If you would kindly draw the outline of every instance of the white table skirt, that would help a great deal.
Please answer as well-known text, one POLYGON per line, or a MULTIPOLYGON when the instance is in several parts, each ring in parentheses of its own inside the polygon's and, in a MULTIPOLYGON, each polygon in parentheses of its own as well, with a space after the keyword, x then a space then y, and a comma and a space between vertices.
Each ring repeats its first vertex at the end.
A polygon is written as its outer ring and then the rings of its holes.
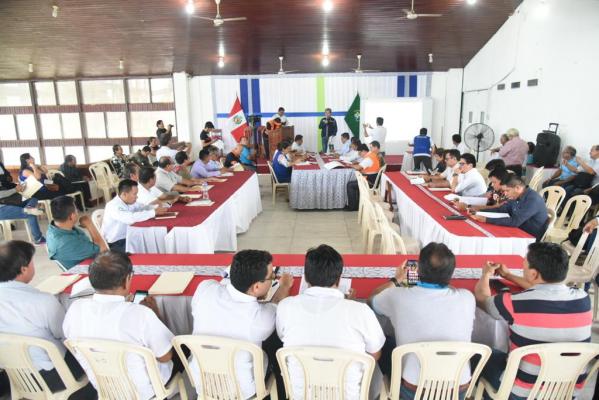
POLYGON ((295 169, 292 174, 290 185, 290 206, 295 209, 341 209, 345 207, 347 203, 347 183, 352 180, 355 180, 355 170, 350 168, 328 170, 324 168, 317 170, 307 170, 295 169))
POLYGON ((262 210, 258 178, 257 174, 253 174, 239 189, 199 225, 190 227, 174 227, 168 233, 166 227, 128 227, 127 234, 127 251, 131 253, 168 253, 191 254, 209 254, 218 251, 237 251, 237 234, 245 232, 249 229, 251 222, 262 210))
MULTIPOLYGON (((529 244, 536 240, 532 238, 508 238, 459 236, 449 232, 397 186, 392 183, 397 204, 401 233, 403 235, 412 237, 419 240, 420 244, 424 246, 432 242, 444 243, 456 254, 511 254, 525 256, 529 244)), ((383 175, 381 189, 386 190, 387 177, 383 175)))

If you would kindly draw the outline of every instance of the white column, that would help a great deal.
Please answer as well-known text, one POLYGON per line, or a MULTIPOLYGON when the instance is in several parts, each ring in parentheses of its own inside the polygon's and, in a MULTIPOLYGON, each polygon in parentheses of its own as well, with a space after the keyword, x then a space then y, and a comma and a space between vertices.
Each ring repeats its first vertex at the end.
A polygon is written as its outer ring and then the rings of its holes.
POLYGON ((176 129, 178 140, 189 142, 192 135, 191 129, 190 108, 189 77, 186 72, 173 73, 173 86, 175 102, 176 116, 176 129))

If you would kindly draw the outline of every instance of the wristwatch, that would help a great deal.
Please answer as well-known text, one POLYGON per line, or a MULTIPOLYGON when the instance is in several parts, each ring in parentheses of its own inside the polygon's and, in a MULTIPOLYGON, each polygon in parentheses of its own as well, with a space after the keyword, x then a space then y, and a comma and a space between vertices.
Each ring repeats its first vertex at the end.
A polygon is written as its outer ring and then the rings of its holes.
POLYGON ((390 282, 392 282, 396 287, 400 287, 401 285, 399 281, 394 277, 392 277, 391 279, 390 277, 390 282))

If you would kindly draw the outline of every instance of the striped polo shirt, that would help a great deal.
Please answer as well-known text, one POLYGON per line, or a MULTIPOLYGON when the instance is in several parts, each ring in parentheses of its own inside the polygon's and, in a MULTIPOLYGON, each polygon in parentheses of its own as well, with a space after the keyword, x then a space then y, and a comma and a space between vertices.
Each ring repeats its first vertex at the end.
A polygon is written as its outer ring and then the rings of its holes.
MULTIPOLYGON (((591 338, 592 316, 590 299, 587 293, 580 289, 571 288, 563 284, 537 284, 531 288, 517 294, 503 293, 487 299, 487 310, 494 318, 506 320, 510 328, 510 351, 523 346, 557 342, 590 342, 591 338)), ((516 396, 527 397, 535 382, 540 369, 540 356, 532 354, 523 358, 518 371, 512 392, 516 396)), ((580 376, 578 382, 577 388, 581 388, 586 376, 580 376)))

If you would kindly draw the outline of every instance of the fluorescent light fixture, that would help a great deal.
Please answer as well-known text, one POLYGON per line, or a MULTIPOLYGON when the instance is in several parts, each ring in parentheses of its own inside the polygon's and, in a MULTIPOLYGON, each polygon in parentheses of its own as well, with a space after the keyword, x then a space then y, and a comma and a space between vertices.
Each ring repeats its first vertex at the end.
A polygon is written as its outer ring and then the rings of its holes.
POLYGON ((52 8, 52 16, 53 18, 57 18, 58 16, 59 7, 57 5, 53 5, 52 8))
POLYGON ((324 56, 322 60, 322 66, 327 67, 329 66, 330 62, 328 55, 324 55, 324 56))
POLYGON ((325 0, 322 6, 324 11, 327 12, 327 13, 332 11, 333 7, 333 2, 330 0, 325 0))
POLYGON ((429 53, 428 55, 428 59, 429 63, 433 63, 433 53, 429 53))
POLYGON ((225 54, 224 45, 221 43, 219 46, 219 48, 218 53, 219 57, 223 58, 225 54))
POLYGON ((219 57, 218 63, 217 64, 219 68, 223 68, 225 64, 224 61, 224 57, 219 57))
POLYGON ((195 10, 195 6, 194 5, 193 0, 189 0, 186 4, 185 7, 185 11, 188 15, 192 15, 193 14, 195 10))
POLYGON ((327 56, 330 54, 328 42, 324 42, 323 44, 322 51, 322 55, 327 56))
POLYGON ((33 73, 33 65, 34 64, 30 63, 28 65, 28 71, 29 73, 33 73))
POLYGON ((119 69, 122 70, 124 69, 124 62, 121 58, 119 61, 119 69))
POLYGON ((466 0, 469 5, 473 5, 476 4, 477 0, 466 0))

